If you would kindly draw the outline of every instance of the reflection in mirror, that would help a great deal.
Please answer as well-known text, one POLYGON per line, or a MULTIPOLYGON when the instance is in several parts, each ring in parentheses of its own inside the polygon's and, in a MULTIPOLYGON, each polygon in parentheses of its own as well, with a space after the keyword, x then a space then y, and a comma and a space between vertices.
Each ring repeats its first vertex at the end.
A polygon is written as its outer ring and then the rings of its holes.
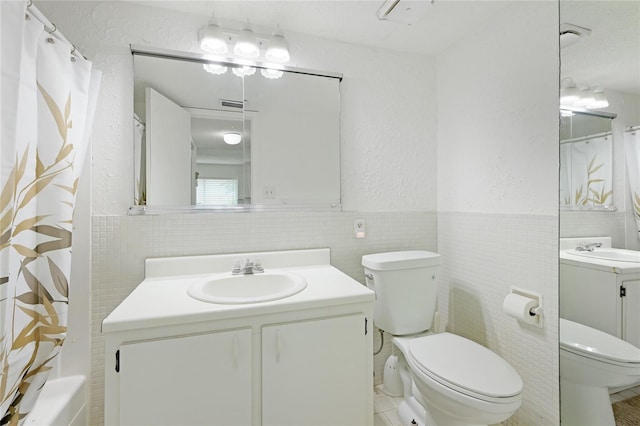
POLYGON ((339 86, 341 75, 289 68, 273 72, 265 69, 238 77, 239 65, 231 61, 217 62, 205 59, 199 55, 155 49, 132 48, 134 59, 134 111, 137 118, 136 125, 135 204, 156 207, 182 208, 190 206, 228 210, 291 206, 315 209, 340 209, 339 86))
MULTIPOLYGON (((613 121, 607 118, 595 119, 582 115, 560 120, 562 142, 578 140, 577 144, 561 143, 561 186, 559 292, 560 323, 559 336, 561 424, 638 424, 640 417, 637 394, 640 389, 637 378, 621 370, 614 372, 605 356, 615 356, 618 363, 631 365, 637 358, 629 358, 629 347, 640 343, 638 286, 640 279, 637 268, 631 263, 604 259, 596 244, 615 249, 638 250, 640 246, 633 221, 633 203, 628 189, 639 179, 631 174, 631 161, 625 149, 628 128, 640 125, 640 1, 612 1, 560 0, 560 29, 568 24, 581 28, 578 33, 568 32, 561 39, 561 84, 560 103, 571 95, 572 82, 584 92, 605 93, 609 106, 601 108, 581 106, 592 111, 614 111, 617 115, 613 121), (589 191, 589 170, 593 174, 604 172, 607 167, 611 169, 613 188, 602 186, 589 191), (612 188, 613 192, 606 199, 609 209, 579 206, 584 197, 603 198, 612 188), (593 249, 598 258, 568 254, 580 245, 581 250, 593 249), (582 174, 572 183, 572 169, 577 167, 582 174), (572 352, 569 346, 587 348, 588 352, 572 352), (574 149, 582 156, 578 165, 573 161, 574 149), (611 164, 597 158, 610 156, 611 164), (626 400, 630 393, 637 396, 635 400, 626 400), (582 187, 581 197, 575 196, 582 187), (575 326, 564 321, 575 321, 575 326)), ((602 185, 607 177, 593 176, 594 183, 602 185)))
POLYGON ((610 208, 612 204, 612 170, 613 166, 612 147, 611 116, 588 114, 563 110, 560 123, 560 205, 564 208, 570 207, 582 209, 597 208, 610 208))

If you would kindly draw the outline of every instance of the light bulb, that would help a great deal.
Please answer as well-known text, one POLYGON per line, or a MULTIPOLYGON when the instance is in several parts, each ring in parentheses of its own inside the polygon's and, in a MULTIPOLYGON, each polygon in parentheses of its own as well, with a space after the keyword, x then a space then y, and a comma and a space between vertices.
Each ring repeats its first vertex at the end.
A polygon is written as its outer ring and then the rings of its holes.
POLYGON ((275 33, 272 37, 270 41, 269 45, 265 53, 265 59, 270 62, 283 63, 289 62, 290 58, 288 44, 284 38, 283 34, 275 33))
POLYGON ((593 92, 594 101, 590 104, 589 108, 596 109, 608 108, 609 104, 608 100, 606 97, 602 88, 595 88, 593 92))
POLYGON ((242 136, 238 133, 233 132, 223 133, 223 139, 226 144, 232 145, 236 145, 240 143, 242 139, 242 136))
POLYGON ((277 79, 282 77, 283 75, 283 71, 274 69, 270 69, 266 68, 265 69, 261 69, 261 72, 262 76, 268 79, 277 79))
POLYGON ((256 70, 256 68, 254 67, 248 66, 244 65, 246 66, 232 68, 232 70, 233 74, 239 77, 244 77, 249 76, 255 74, 256 70))
POLYGON ((213 64, 209 63, 207 64, 203 64, 203 69, 209 73, 216 75, 221 75, 226 73, 227 71, 227 67, 217 64, 213 64))
POLYGON ((258 57, 260 53, 258 44, 256 40, 253 32, 248 22, 238 36, 236 42, 234 46, 234 53, 240 57, 254 59, 258 57))
POLYGON ((570 78, 565 78, 562 82, 560 94, 560 104, 566 106, 572 106, 580 99, 579 92, 574 81, 570 78))
POLYGON ((199 30, 199 40, 201 49, 208 53, 221 54, 227 53, 228 47, 225 35, 217 24, 216 20, 212 17, 207 25, 203 27, 199 30))
POLYGON ((576 104, 578 107, 587 108, 588 106, 594 102, 594 98, 593 93, 589 87, 590 86, 584 86, 580 88, 579 95, 580 96, 576 104))

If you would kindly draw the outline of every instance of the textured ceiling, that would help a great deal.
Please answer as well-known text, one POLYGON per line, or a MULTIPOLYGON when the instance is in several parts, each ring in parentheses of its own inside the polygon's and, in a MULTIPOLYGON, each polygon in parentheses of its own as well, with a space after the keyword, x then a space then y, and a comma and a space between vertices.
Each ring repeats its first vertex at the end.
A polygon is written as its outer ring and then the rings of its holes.
MULTIPOLYGON (((516 8, 522 1, 477 1, 434 0, 433 5, 419 21, 411 25, 379 20, 375 14, 382 4, 382 0, 338 1, 306 1, 300 0, 278 1, 269 0, 255 1, 228 0, 219 1, 136 1, 141 3, 199 15, 206 19, 213 11, 221 22, 249 20, 253 25, 271 28, 278 23, 285 33, 296 32, 344 42, 418 54, 436 55, 449 47, 458 40, 469 35, 516 8)), ((640 94, 640 1, 572 1, 562 0, 560 4, 561 16, 559 20, 592 29, 591 36, 562 50, 563 76, 570 76, 612 90, 640 94)), ((402 0, 400 4, 409 7, 415 2, 402 0)))

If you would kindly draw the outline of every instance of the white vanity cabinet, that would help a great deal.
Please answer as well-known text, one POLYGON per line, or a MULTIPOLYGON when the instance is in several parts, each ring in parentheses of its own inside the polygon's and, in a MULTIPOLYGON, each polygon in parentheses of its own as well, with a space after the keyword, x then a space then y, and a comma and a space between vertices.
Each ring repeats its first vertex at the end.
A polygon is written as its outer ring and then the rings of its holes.
MULTIPOLYGON (((105 425, 208 425, 276 426, 297 425, 373 425, 373 341, 372 336, 373 292, 329 265, 328 249, 286 253, 286 259, 296 265, 289 269, 307 280, 307 288, 292 296, 270 302, 229 305, 206 303, 188 296, 187 288, 202 278, 202 270, 187 261, 190 270, 199 270, 199 275, 188 276, 174 265, 147 268, 147 278, 102 322, 105 341, 105 425), (162 275, 154 275, 154 270, 162 270, 162 275), (165 273, 178 270, 175 276, 165 273)), ((266 269, 279 266, 268 253, 258 253, 266 269)), ((217 256, 204 256, 205 265, 217 264, 217 256)), ((226 273, 236 256, 223 263, 226 273)))
POLYGON ((594 263, 566 257, 560 259, 560 317, 584 324, 590 327, 598 329, 627 341, 640 348, 640 271, 631 262, 627 268, 622 262, 618 262, 613 266, 602 261, 594 263))
POLYGON ((212 424, 245 426, 251 424, 251 329, 229 331, 124 343, 117 350, 119 382, 119 424, 135 426, 144 425, 208 425, 212 424))
POLYGON ((327 319, 266 326, 262 328, 262 424, 271 426, 336 425, 367 425, 368 392, 363 392, 362 383, 368 382, 369 371, 363 358, 354 354, 366 355, 368 348, 365 332, 365 317, 361 314, 357 314, 327 319))

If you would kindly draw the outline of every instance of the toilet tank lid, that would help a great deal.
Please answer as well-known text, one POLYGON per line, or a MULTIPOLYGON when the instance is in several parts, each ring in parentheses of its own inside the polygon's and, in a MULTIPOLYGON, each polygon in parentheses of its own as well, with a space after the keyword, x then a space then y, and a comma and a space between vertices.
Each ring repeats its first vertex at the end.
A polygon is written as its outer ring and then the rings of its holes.
POLYGON ((400 251, 388 252, 365 255, 362 258, 362 265, 372 270, 393 270, 435 266, 440 265, 440 254, 421 250, 414 250, 410 251, 400 251))

